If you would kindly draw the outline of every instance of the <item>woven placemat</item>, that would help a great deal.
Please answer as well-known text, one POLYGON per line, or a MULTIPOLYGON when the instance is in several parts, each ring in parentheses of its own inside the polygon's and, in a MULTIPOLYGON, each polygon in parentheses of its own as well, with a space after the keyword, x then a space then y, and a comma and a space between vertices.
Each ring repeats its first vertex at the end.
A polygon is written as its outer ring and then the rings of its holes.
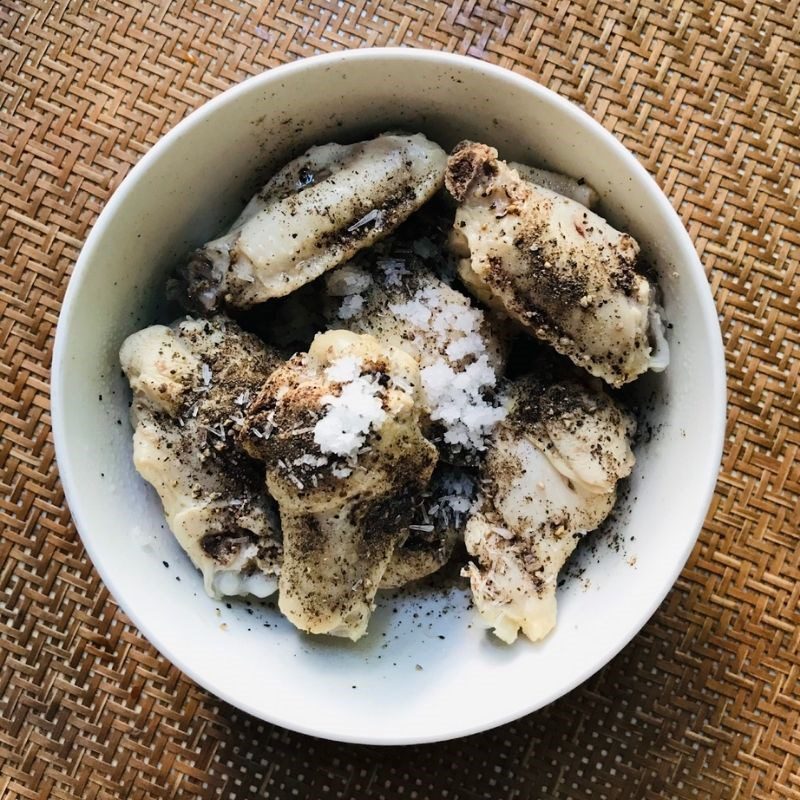
POLYGON ((663 2, 656 0, 533 0, 523 3, 336 0, 285 2, 178 2, 3 0, 0 4, 0 276, 2 535, 0 542, 0 798, 448 798, 800 798, 798 450, 799 347, 797 260, 799 250, 798 0, 663 2), (58 481, 50 432, 48 376, 56 318, 68 275, 89 227, 128 169, 159 137, 200 104, 241 79, 278 64, 321 51, 398 43, 468 53, 531 76, 585 108, 643 161, 678 209, 709 272, 726 344, 731 406, 723 468, 703 534, 675 588, 646 628, 606 669, 549 708, 493 732, 434 746, 380 749, 327 743, 265 725, 207 695, 155 652, 118 609, 93 570, 71 522, 58 481))

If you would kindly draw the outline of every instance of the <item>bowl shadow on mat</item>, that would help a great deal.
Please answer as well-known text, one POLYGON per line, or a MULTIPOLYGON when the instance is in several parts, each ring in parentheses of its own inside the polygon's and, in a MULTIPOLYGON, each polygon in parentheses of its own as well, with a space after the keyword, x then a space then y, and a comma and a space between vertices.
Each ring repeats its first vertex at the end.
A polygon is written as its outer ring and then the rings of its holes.
MULTIPOLYGON (((254 795, 238 793, 233 784, 256 787, 260 796, 317 796, 324 786, 340 799, 364 797, 371 787, 383 787, 390 797, 402 786, 420 798, 440 798, 444 789, 454 797, 561 798, 606 787, 612 796, 672 793, 678 776, 685 782, 714 780, 714 745, 709 737, 698 737, 722 700, 708 686, 729 667, 728 660, 706 647, 709 637, 721 632, 703 625, 694 631, 691 663, 685 658, 675 664, 675 651, 684 636, 669 619, 685 604, 686 589, 678 588, 670 594, 647 628, 610 663, 573 692, 538 711, 499 728, 452 741, 401 747, 344 744, 313 738, 267 724, 224 703, 215 706, 214 727, 219 725, 215 772, 232 798, 254 795), (665 703, 664 697, 682 697, 681 704, 665 703), (673 664, 668 672, 656 666, 660 664, 673 664)), ((724 787, 730 776, 716 778, 724 787)))

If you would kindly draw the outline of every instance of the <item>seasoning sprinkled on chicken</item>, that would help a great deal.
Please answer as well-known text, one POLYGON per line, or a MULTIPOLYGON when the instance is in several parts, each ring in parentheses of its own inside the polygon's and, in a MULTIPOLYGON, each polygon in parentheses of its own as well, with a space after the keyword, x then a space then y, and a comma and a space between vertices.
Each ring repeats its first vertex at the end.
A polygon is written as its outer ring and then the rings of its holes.
POLYGON ((575 201, 522 179, 518 172, 497 157, 497 150, 482 144, 461 142, 450 155, 445 185, 459 203, 450 243, 452 251, 459 257, 459 273, 466 286, 487 304, 506 313, 526 330, 616 388, 650 369, 660 371, 668 364, 668 349, 653 286, 636 270, 639 248, 632 236, 616 231, 606 221, 575 201))
POLYGON ((330 144, 312 148, 279 171, 245 208, 228 233, 196 251, 179 277, 183 299, 192 309, 205 314, 224 305, 245 309, 270 298, 285 296, 387 235, 424 203, 442 186, 446 159, 445 151, 422 135, 384 134, 374 139, 350 145, 330 144))
POLYGON ((381 581, 381 588, 397 588, 430 575, 445 565, 450 558, 456 543, 463 539, 464 528, 476 494, 476 484, 472 475, 465 470, 440 463, 433 475, 430 484, 416 499, 412 522, 408 527, 408 537, 395 551, 381 581))
POLYGON ((363 142, 314 146, 279 170, 253 198, 226 233, 196 250, 168 286, 168 294, 200 317, 145 328, 124 341, 119 359, 133 391, 134 466, 159 494, 170 530, 200 571, 209 596, 268 595, 279 589, 279 610, 298 630, 358 640, 365 635, 379 589, 397 589, 434 573, 451 560, 467 579, 480 617, 505 642, 542 639, 555 626, 557 575, 582 536, 598 527, 614 508, 617 485, 634 467, 632 418, 605 393, 582 384, 581 367, 615 388, 667 366, 669 354, 655 286, 641 273, 639 244, 592 211, 600 196, 586 181, 500 159, 493 147, 463 140, 449 156, 421 133, 386 133, 363 142))
POLYGON ((425 488, 438 459, 435 447, 423 437, 420 425, 419 370, 413 357, 372 337, 341 330, 318 335, 307 353, 298 355, 272 374, 248 408, 240 439, 250 454, 266 463, 267 487, 279 505, 284 539, 284 557, 280 580, 280 609, 301 630, 358 639, 365 634, 376 592, 396 548, 405 540, 416 498, 425 488))
POLYGON ((441 449, 443 459, 455 464, 473 463, 482 449, 493 427, 505 414, 494 390, 504 368, 508 345, 507 339, 485 311, 473 304, 466 295, 442 281, 413 253, 392 253, 371 259, 361 258, 326 275, 326 287, 330 300, 329 325, 369 334, 412 355, 419 363, 427 434, 441 449))
POLYGON ((531 377, 511 385, 508 396, 508 417, 497 428, 480 475, 480 497, 466 526, 465 541, 469 553, 477 559, 463 573, 470 579, 474 602, 483 620, 503 642, 514 642, 520 629, 533 642, 546 636, 556 623, 556 583, 559 571, 582 536, 598 527, 614 507, 617 482, 631 473, 635 460, 629 444, 635 427, 632 418, 603 393, 591 392, 574 383, 543 384, 531 377))
POLYGON ((162 502, 169 527, 196 567, 202 571, 206 592, 213 597, 252 594, 263 598, 276 590, 281 552, 280 528, 274 503, 265 491, 261 466, 242 451, 235 438, 244 421, 243 408, 280 361, 263 343, 221 315, 207 320, 184 319, 168 327, 155 324, 128 337, 120 350, 120 361, 132 388, 133 459, 137 471, 155 488, 162 502))

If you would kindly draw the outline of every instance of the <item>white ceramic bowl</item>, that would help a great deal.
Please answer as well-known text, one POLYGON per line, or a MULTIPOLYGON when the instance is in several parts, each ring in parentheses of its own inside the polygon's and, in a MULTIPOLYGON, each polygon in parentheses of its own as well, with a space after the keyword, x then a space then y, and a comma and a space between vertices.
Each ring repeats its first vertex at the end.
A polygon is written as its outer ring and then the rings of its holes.
POLYGON ((612 136, 576 107, 528 79, 468 58, 411 49, 376 49, 339 53, 300 61, 265 73, 228 90, 177 125, 131 171, 100 216, 83 249, 66 294, 56 337, 52 387, 53 426, 59 467, 68 502, 90 557, 119 604, 154 646, 199 684, 245 711, 288 728, 336 740, 382 744, 441 740, 490 728, 540 708, 575 687, 610 660, 639 630, 666 595, 692 549, 709 503, 720 459, 724 425, 724 363, 716 314, 704 273, 688 236, 666 198, 635 158, 612 136), (466 137, 497 145, 502 156, 585 176, 602 196, 602 213, 638 239, 657 267, 671 322, 672 364, 663 376, 642 378, 639 391, 656 394, 649 420, 657 434, 639 447, 628 506, 616 530, 627 541, 622 554, 601 543, 582 580, 569 580, 559 593, 559 623, 543 643, 502 646, 479 627, 462 592, 381 600, 367 637, 358 644, 300 635, 273 610, 214 602, 203 593, 199 576, 171 539, 156 495, 137 475, 132 466, 127 387, 119 372, 118 349, 125 336, 156 319, 166 276, 187 251, 214 236, 236 215, 258 175, 317 143, 348 139, 395 127, 423 131, 447 148, 466 137))

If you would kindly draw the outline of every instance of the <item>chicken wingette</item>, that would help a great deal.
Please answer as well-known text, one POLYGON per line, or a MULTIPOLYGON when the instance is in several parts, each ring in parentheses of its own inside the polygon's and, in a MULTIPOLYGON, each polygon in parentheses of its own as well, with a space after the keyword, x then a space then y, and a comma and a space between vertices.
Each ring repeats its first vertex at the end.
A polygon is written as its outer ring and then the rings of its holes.
POLYGON ((497 150, 482 144, 461 142, 449 158, 445 185, 459 203, 450 242, 451 248, 459 258, 459 274, 468 288, 487 304, 506 313, 529 332, 616 388, 648 371, 665 369, 668 359, 668 349, 653 286, 637 269, 638 245, 630 235, 618 232, 600 217, 573 200, 522 179, 519 173, 497 157, 497 150))
POLYGON ((442 186, 446 159, 445 151, 422 135, 388 134, 351 145, 330 144, 314 147, 282 168, 254 198, 226 234, 196 251, 178 277, 184 302, 194 310, 207 313, 223 305, 245 309, 270 298, 286 296, 394 230, 442 186))

